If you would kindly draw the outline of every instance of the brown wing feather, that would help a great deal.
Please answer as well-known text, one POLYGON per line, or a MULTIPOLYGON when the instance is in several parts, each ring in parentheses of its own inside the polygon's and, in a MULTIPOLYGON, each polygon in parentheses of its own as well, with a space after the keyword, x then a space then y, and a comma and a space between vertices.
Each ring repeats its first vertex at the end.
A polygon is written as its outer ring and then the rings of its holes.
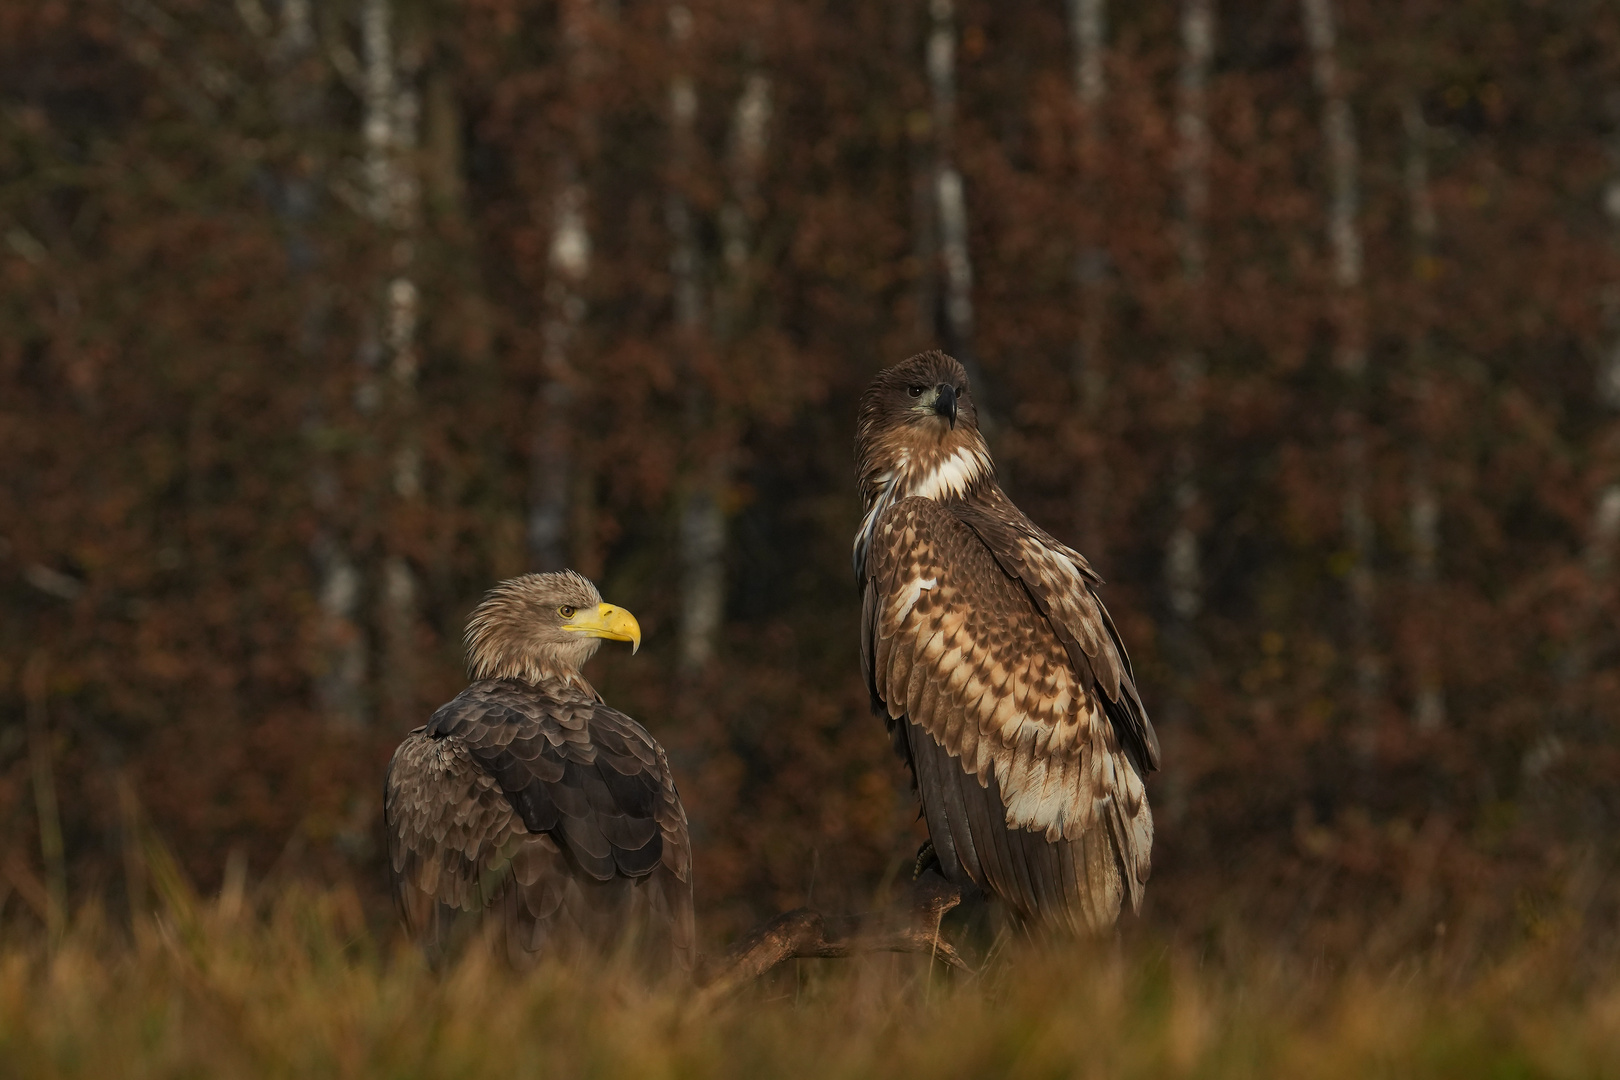
POLYGON ((436 950, 443 950, 457 914, 487 912, 513 961, 530 964, 541 953, 584 941, 601 945, 634 933, 642 939, 649 954, 663 952, 688 969, 694 958, 690 843, 686 819, 664 752, 638 723, 585 695, 566 691, 553 695, 523 683, 495 680, 473 684, 401 744, 389 767, 385 788, 385 817, 398 902, 409 931, 436 950))
POLYGON ((979 536, 1006 574, 1021 582, 1064 645, 1076 672, 1093 675, 1105 711, 1120 730, 1121 739, 1142 772, 1158 769, 1160 752, 1157 738, 1139 697, 1129 659, 1110 616, 1092 588, 1101 581, 1083 557, 1036 526, 994 485, 980 499, 951 507, 952 513, 979 536))
POLYGON ((892 724, 907 728, 906 755, 911 763, 937 850, 943 837, 956 864, 947 874, 967 878, 1001 896, 1027 918, 1056 926, 1101 929, 1113 923, 1125 894, 1137 906, 1150 868, 1152 821, 1140 775, 1146 763, 1133 763, 1093 667, 1115 665, 1121 699, 1133 694, 1128 665, 1096 618, 1085 635, 1060 633, 1018 577, 1008 570, 977 532, 934 501, 910 497, 885 512, 875 529, 862 619, 868 686, 892 724), (1097 649, 1097 663, 1076 664, 1070 642, 1097 649))

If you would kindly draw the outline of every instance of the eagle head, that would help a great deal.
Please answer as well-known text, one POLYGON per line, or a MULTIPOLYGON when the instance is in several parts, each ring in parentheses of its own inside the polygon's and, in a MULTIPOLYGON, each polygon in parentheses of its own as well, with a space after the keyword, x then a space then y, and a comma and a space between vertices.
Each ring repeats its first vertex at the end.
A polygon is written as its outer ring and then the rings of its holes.
POLYGON ((978 430, 976 410, 964 368, 957 360, 937 350, 919 354, 879 372, 862 396, 857 423, 856 455, 864 496, 874 498, 878 488, 902 480, 896 498, 911 494, 941 495, 930 490, 929 478, 944 470, 961 476, 969 485, 993 473, 987 449, 978 430))
POLYGON ((638 650, 642 632, 634 616, 624 609, 603 602, 595 584, 574 571, 526 574, 498 584, 485 596, 468 621, 466 633, 469 666, 475 679, 513 678, 535 683, 548 679, 576 681, 580 667, 595 654, 602 640, 631 641, 633 650, 638 650))
POLYGON ((861 398, 857 441, 870 432, 904 432, 910 441, 922 446, 945 442, 960 427, 964 434, 977 431, 976 412, 969 391, 966 371, 958 361, 938 350, 919 354, 879 372, 861 398))
POLYGON ((957 360, 937 350, 919 354, 879 372, 862 396, 859 407, 855 449, 863 506, 863 523, 854 545, 857 575, 881 510, 910 495, 942 500, 964 497, 994 476, 994 467, 977 423, 977 414, 964 368, 957 360))

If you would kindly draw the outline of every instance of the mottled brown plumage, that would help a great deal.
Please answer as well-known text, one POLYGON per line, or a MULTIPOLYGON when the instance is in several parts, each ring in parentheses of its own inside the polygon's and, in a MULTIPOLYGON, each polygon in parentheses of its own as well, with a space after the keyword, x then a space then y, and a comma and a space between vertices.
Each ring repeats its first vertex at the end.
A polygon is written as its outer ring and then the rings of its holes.
POLYGON ((611 949, 627 942, 651 961, 691 969, 694 956, 691 855, 686 817, 663 750, 640 724, 606 705, 578 670, 604 638, 639 642, 639 628, 626 611, 602 603, 594 585, 578 574, 565 573, 522 576, 495 587, 468 623, 469 666, 477 680, 403 741, 387 769, 384 810, 396 897, 408 930, 435 953, 446 948, 456 923, 481 920, 516 965, 527 966, 542 956, 582 948, 611 949))
POLYGON ((1138 908, 1151 863, 1152 819, 1142 778, 1158 767, 1159 749, 1121 640, 1094 589, 1101 581, 1082 557, 1034 525, 998 488, 961 364, 938 352, 922 354, 881 372, 862 398, 855 446, 864 517, 855 541, 856 575, 863 588, 862 661, 875 709, 888 721, 898 751, 912 769, 936 854, 948 879, 998 895, 1025 920, 1051 928, 1100 931, 1114 924, 1124 897, 1138 908))

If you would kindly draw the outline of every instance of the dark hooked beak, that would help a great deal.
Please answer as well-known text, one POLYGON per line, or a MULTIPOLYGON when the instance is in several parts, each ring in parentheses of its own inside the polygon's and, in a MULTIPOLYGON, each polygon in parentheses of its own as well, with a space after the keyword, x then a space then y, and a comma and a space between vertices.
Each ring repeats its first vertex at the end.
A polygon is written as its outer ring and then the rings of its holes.
POLYGON ((933 409, 936 415, 946 418, 953 430, 957 419, 957 396, 954 387, 948 383, 938 384, 937 393, 933 405, 933 409))

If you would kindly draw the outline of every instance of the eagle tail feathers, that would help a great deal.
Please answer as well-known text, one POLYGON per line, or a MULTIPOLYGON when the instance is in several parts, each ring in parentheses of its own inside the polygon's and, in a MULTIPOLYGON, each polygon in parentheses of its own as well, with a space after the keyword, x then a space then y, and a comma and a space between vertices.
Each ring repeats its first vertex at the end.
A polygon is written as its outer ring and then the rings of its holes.
POLYGON ((1024 783, 1011 804, 1002 798, 1003 784, 996 772, 1015 770, 989 768, 982 781, 973 768, 920 726, 903 719, 907 748, 931 837, 946 877, 961 885, 973 885, 1004 898, 1023 921, 1066 932, 1100 934, 1113 926, 1127 897, 1133 910, 1139 910, 1148 873, 1152 834, 1151 814, 1145 798, 1105 796, 1086 805, 1083 812, 1053 802, 1072 785, 1071 769, 1090 771, 1099 781, 1106 770, 1130 770, 1119 751, 1087 754, 1069 762, 1047 761, 1044 783, 1024 783), (1032 822, 1049 820, 1056 825, 1043 827, 1032 822), (1121 760, 1088 760, 1116 756, 1121 760))

